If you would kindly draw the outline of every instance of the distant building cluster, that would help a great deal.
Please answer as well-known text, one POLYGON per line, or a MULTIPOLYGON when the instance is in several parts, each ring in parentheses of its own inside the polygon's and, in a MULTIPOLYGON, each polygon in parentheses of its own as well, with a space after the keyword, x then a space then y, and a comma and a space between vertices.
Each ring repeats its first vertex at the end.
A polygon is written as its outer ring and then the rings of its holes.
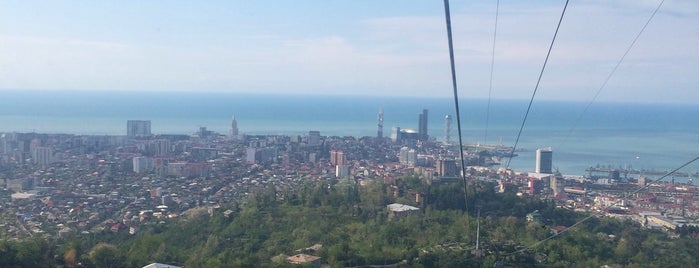
MULTIPOLYGON (((143 224, 177 218, 183 211, 199 208, 217 214, 216 206, 244 199, 255 187, 274 187, 278 189, 292 189, 308 180, 320 180, 361 186, 379 180, 385 183, 388 196, 405 196, 401 204, 386 205, 389 219, 396 220, 419 213, 426 193, 400 184, 408 176, 429 185, 460 183, 465 179, 497 182, 497 190, 553 200, 562 208, 580 211, 602 211, 606 215, 630 218, 649 228, 671 230, 683 224, 694 224, 699 217, 699 190, 691 184, 658 183, 634 171, 600 167, 590 168, 588 176, 566 176, 555 171, 552 148, 537 149, 533 172, 514 171, 496 167, 500 157, 512 157, 510 148, 477 145, 460 148, 450 142, 450 116, 445 117, 445 142, 437 142, 427 134, 428 111, 424 109, 418 116, 418 131, 394 127, 390 139, 383 136, 383 111, 379 111, 376 137, 346 137, 324 136, 317 129, 298 135, 246 135, 239 132, 236 117, 232 117, 228 133, 220 134, 201 126, 188 135, 152 134, 150 120, 128 120, 124 136, 21 133, 0 133, 0 167, 4 170, 3 183, 11 194, 9 200, 0 200, 12 208, 19 220, 7 221, 8 236, 23 237, 35 234, 65 235, 71 233, 87 233, 105 230, 121 233, 135 234, 143 224), (619 194, 640 186, 649 187, 650 194, 623 199, 619 194)), ((310 251, 281 260, 293 263, 317 263, 310 251)))

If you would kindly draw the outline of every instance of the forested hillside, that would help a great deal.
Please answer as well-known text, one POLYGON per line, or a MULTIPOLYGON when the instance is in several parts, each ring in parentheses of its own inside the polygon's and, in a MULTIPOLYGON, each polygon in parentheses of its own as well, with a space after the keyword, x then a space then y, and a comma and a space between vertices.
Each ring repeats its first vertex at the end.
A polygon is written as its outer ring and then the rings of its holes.
POLYGON ((403 267, 526 267, 602 267, 698 267, 699 260, 694 254, 699 251, 699 240, 691 237, 691 230, 685 228, 682 238, 670 239, 665 233, 644 230, 632 223, 606 218, 593 218, 557 237, 539 244, 537 242, 548 237, 556 226, 569 226, 586 216, 555 208, 553 203, 507 193, 494 193, 493 184, 481 183, 468 186, 468 200, 464 201, 463 186, 458 184, 424 186, 413 178, 405 177, 395 188, 376 181, 363 186, 338 181, 308 182, 299 189, 261 188, 251 194, 244 203, 190 210, 181 218, 148 226, 135 235, 108 231, 87 235, 78 235, 59 241, 48 241, 38 238, 27 241, 1 241, 0 246, 0 267, 140 267, 153 262, 158 262, 187 267, 292 267, 297 265, 288 263, 286 257, 301 253, 321 257, 320 262, 333 267, 366 267, 376 265, 403 267), (420 207, 419 213, 403 218, 390 220, 385 205, 396 202, 420 207), (480 212, 480 255, 475 253, 478 209, 480 212), (538 209, 541 220, 527 221, 526 215, 538 209), (424 193, 417 204, 413 193, 424 193))

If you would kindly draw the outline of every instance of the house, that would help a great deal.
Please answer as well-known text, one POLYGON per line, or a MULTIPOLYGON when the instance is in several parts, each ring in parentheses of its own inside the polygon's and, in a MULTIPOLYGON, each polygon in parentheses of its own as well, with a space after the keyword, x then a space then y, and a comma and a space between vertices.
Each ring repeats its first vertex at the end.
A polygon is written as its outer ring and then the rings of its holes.
POLYGON ((387 205, 388 215, 389 219, 397 219, 409 216, 410 215, 417 214, 418 211, 419 213, 419 208, 407 205, 395 203, 387 205))
POLYGON ((566 226, 555 226, 550 228, 550 232, 552 235, 556 235, 560 234, 568 229, 566 226))
POLYGON ((143 268, 183 268, 179 266, 170 265, 159 263, 152 263, 142 267, 143 268))
POLYGON ((121 223, 117 223, 113 225, 112 225, 110 229, 113 232, 119 232, 120 230, 126 228, 124 227, 126 226, 121 223))
POLYGON ((542 217, 539 211, 537 210, 536 210, 532 212, 527 214, 526 217, 527 222, 531 222, 535 221, 540 222, 542 221, 542 217))
POLYGON ((287 258, 287 261, 292 264, 298 264, 305 265, 309 264, 314 267, 319 267, 321 263, 320 262, 321 258, 316 256, 305 254, 297 254, 287 258))

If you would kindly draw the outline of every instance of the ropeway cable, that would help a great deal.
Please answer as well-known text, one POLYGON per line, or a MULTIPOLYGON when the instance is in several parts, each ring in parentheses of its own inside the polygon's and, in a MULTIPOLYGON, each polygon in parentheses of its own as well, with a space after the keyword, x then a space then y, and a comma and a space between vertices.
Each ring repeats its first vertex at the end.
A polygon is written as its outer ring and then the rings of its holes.
POLYGON ((570 137, 574 131, 584 115, 590 107, 596 100, 600 94, 617 70, 618 68, 635 44, 663 4, 665 0, 661 0, 656 8, 630 44, 622 56, 613 68, 593 97, 590 101, 585 107, 582 112, 578 117, 569 131, 567 137, 570 137))
MULTIPOLYGON (((554 44, 559 30, 564 16, 569 2, 569 0, 566 0, 565 5, 562 12, 559 20, 553 37, 548 50, 546 57, 539 75, 537 81, 536 85, 533 92, 529 103, 523 120, 520 128, 514 145, 510 154, 510 156, 513 156, 519 141, 529 113, 531 109, 532 104, 539 86, 549 58, 554 44)), ((509 169, 509 167, 512 157, 509 157, 507 162, 506 169, 509 169)))
POLYGON ((461 166, 461 177, 463 182, 464 192, 465 208, 468 212, 467 195, 467 181, 465 175, 465 164, 463 152, 463 147, 461 127, 459 106, 457 84, 455 67, 454 52, 452 34, 450 13, 449 4, 449 0, 444 0, 445 16, 448 39, 449 53, 451 69, 451 74, 454 100, 456 116, 458 137, 459 143, 459 151, 461 166))
POLYGON ((499 0, 497 0, 496 3, 495 21, 494 25, 494 29, 492 49, 491 57, 490 76, 487 107, 486 114, 486 120, 484 138, 484 145, 487 145, 488 130, 489 128, 490 110, 491 100, 493 85, 494 72, 495 54, 496 45, 497 29, 498 24, 499 6, 499 0))
POLYGON ((676 168, 657 179, 624 196, 617 201, 609 205, 604 207, 566 228, 561 231, 535 243, 531 245, 510 253, 502 254, 505 256, 517 254, 533 248, 564 233, 588 220, 593 217, 597 216, 607 209, 617 205, 624 200, 636 194, 641 191, 646 189, 650 185, 660 181, 673 174, 694 162, 699 160, 699 155, 691 160, 676 168))

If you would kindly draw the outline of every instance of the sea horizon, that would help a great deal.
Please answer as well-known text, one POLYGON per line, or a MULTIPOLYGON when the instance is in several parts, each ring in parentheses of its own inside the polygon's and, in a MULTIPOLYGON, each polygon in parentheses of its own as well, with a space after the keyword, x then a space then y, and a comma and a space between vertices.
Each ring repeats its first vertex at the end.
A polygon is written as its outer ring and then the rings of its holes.
MULTIPOLYGON (((57 92, 16 91, 4 93, 0 106, 0 132, 32 132, 54 134, 99 135, 125 135, 127 120, 151 120, 153 134, 193 134, 201 127, 227 135, 232 115, 236 117, 241 134, 260 135, 303 135, 312 130, 320 131, 322 136, 376 136, 378 109, 384 110, 384 136, 389 137, 393 127, 417 129, 418 113, 425 109, 429 111, 429 135, 439 141, 445 140, 444 117, 449 114, 453 118, 451 140, 457 140, 456 120, 453 99, 444 97, 380 97, 333 95, 280 95, 241 93, 151 92, 91 92, 77 91, 57 92)), ((554 166, 564 174, 583 175, 585 168, 596 165, 653 170, 672 170, 699 154, 699 125, 692 123, 692 118, 699 118, 699 107, 690 104, 603 102, 565 101, 543 100, 534 102, 517 147, 524 150, 509 165, 514 169, 530 171, 534 168, 533 152, 538 148, 551 147, 554 152, 554 166)), ((460 99, 462 135, 464 143, 514 145, 529 100, 477 99, 460 99)), ((694 165, 689 167, 692 173, 699 169, 694 165)))

